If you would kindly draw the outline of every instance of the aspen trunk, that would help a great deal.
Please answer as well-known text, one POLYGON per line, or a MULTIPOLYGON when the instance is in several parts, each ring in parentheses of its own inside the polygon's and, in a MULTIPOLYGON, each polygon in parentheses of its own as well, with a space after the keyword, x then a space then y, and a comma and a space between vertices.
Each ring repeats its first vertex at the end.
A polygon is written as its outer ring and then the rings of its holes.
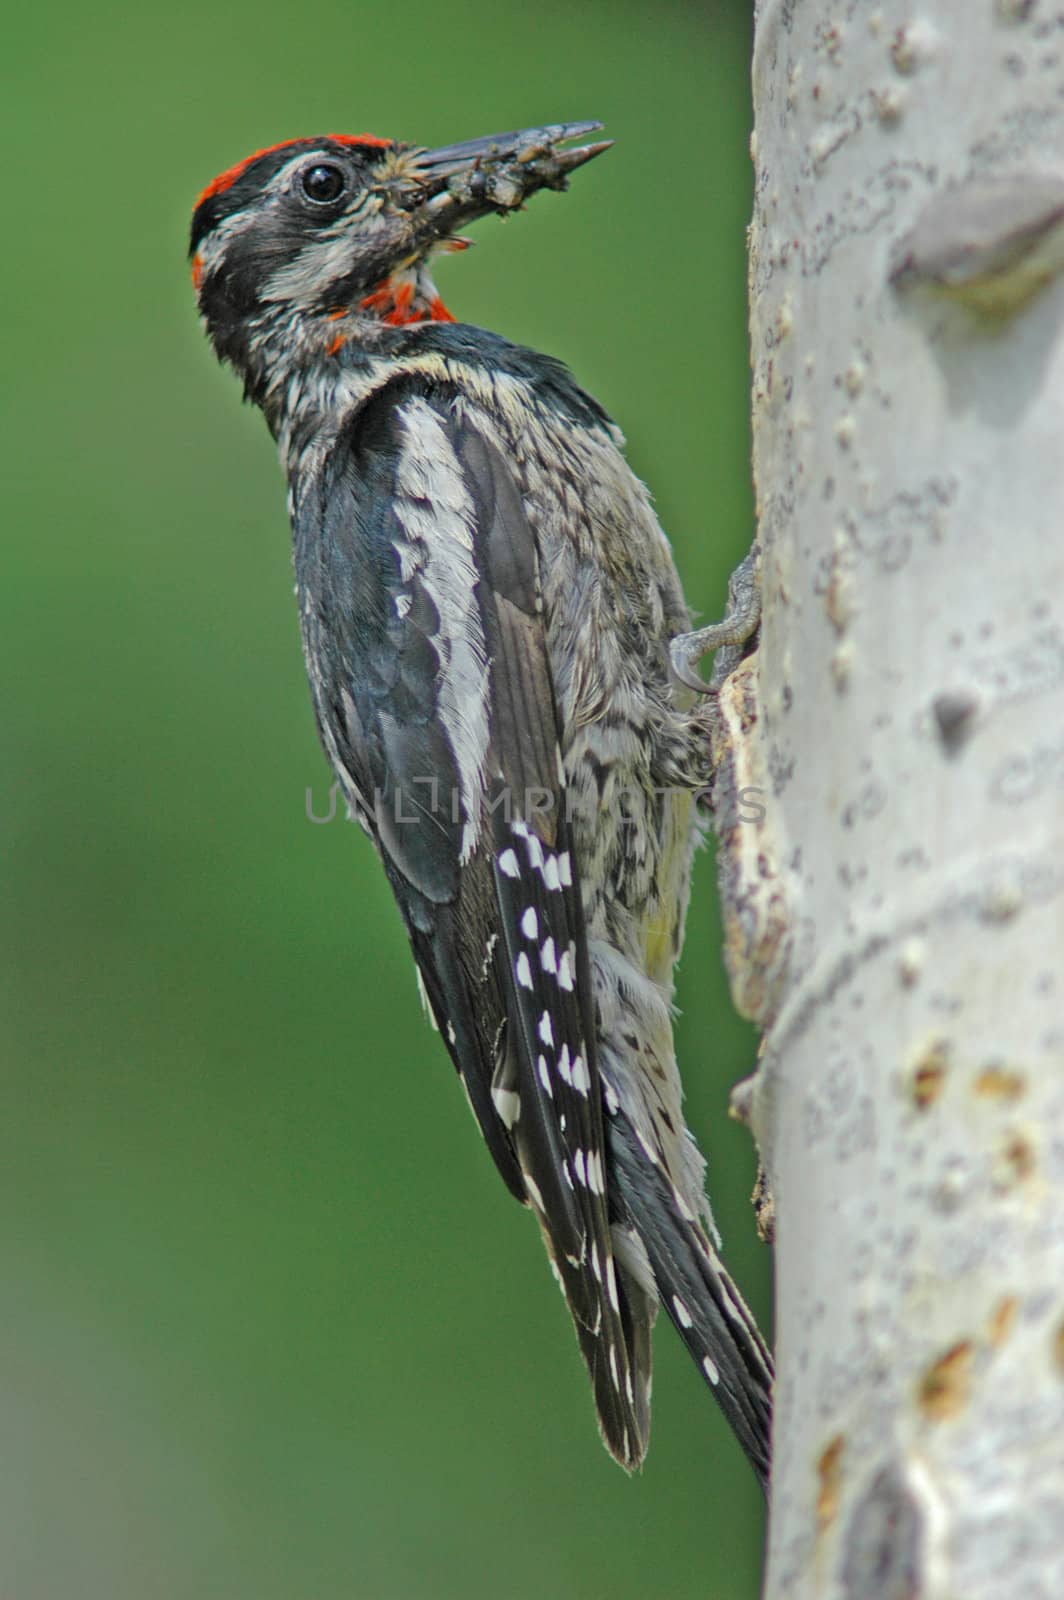
POLYGON ((774 1204, 778 1287, 778 1388, 767 1596, 844 1600, 970 1600, 1064 1596, 1064 313, 1064 12, 1039 0, 763 0, 757 7, 754 73, 756 194, 751 250, 755 457, 764 604, 760 647, 721 690, 721 831, 728 960, 738 1004, 766 1030, 749 1109, 774 1204))

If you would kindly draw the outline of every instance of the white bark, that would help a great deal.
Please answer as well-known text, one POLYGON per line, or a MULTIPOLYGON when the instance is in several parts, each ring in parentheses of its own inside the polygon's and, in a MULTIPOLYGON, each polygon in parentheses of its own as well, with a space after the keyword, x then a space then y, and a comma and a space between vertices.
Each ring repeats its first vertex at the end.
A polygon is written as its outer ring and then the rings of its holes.
POLYGON ((767 1030, 750 1113, 774 1200, 778 1278, 778 1385, 768 1595, 856 1600, 1060 1600, 1064 1592, 1064 360, 1060 201, 1064 188, 1064 12, 1048 0, 762 0, 757 12, 754 76, 757 183, 751 266, 755 444, 764 612, 759 651, 728 680, 721 695, 727 952, 738 1004, 767 1030), (764 790, 764 820, 751 807, 748 786, 764 790))

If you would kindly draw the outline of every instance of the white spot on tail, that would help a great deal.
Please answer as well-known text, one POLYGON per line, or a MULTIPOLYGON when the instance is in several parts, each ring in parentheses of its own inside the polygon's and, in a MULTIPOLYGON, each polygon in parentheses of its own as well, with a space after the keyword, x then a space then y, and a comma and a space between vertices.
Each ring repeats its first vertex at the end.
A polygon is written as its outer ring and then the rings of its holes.
MULTIPOLYGON (((535 1181, 528 1173, 524 1172, 523 1177, 527 1193, 537 1209, 541 1212, 545 1211, 542 1195, 535 1181)), ((552 1268, 555 1263, 551 1262, 552 1268)))
POLYGON ((558 968, 557 977, 559 985, 563 990, 572 991, 574 987, 573 976, 573 965, 571 952, 568 948, 563 954, 558 968))
POLYGON ((520 877, 520 869, 516 855, 512 848, 507 848, 500 855, 498 859, 499 870, 508 877, 515 879, 520 877))
POLYGON ((546 1058, 540 1053, 537 1060, 537 1072, 541 1083, 546 1093, 553 1099, 553 1091, 550 1079, 546 1058))
POLYGON ((518 983, 527 989, 532 991, 533 983, 529 961, 526 952, 522 951, 517 958, 516 967, 516 974, 518 983))
POLYGON ((615 1312, 619 1312, 619 1303, 615 1273, 614 1264, 612 1256, 607 1256, 606 1261, 607 1288, 610 1302, 615 1312))
POLYGON ((568 1084, 572 1084, 572 1072, 569 1049, 567 1044, 563 1043, 558 1059, 558 1071, 563 1080, 568 1084))
POLYGON ((560 882, 565 887, 570 887, 573 881, 571 860, 569 852, 565 851, 558 856, 558 869, 560 882))
POLYGON ((525 911, 522 917, 520 926, 523 933, 529 940, 535 940, 538 935, 538 920, 535 908, 530 906, 525 911))
POLYGON ((615 1389, 620 1393, 620 1382, 617 1363, 615 1346, 611 1340, 609 1348, 609 1362, 612 1382, 615 1389))
POLYGON ((707 1378, 712 1385, 716 1386, 720 1380, 720 1375, 718 1369, 710 1357, 705 1356, 702 1361, 702 1368, 707 1378))
POLYGON ((527 846, 530 862, 533 867, 542 868, 543 860, 543 852, 539 838, 533 833, 527 833, 527 846))
MULTIPOLYGON (((571 1086, 578 1092, 586 1096, 590 1089, 590 1078, 587 1066, 582 1055, 578 1054, 573 1058, 571 1070, 571 1086)), ((607 1089, 607 1095, 612 1094, 612 1090, 607 1089)), ((613 1110, 618 1109, 614 1104, 613 1110)))
POLYGON ((554 1038, 550 1014, 544 1009, 539 1022, 538 1035, 542 1042, 549 1046, 554 1047, 554 1038))
POLYGON ((544 943, 540 953, 541 965, 546 972, 553 973, 557 972, 557 965, 554 940, 549 936, 544 943))
POLYGON ((557 859, 554 855, 546 856, 543 871, 543 876, 546 887, 550 890, 558 891, 561 887, 561 883, 557 859))
POLYGON ((683 1300, 678 1296, 672 1296, 672 1303, 675 1314, 682 1327, 689 1328, 693 1326, 693 1320, 687 1307, 683 1300))
POLYGON ((587 1186, 593 1193, 600 1194, 605 1193, 604 1177, 601 1154, 597 1152, 589 1152, 586 1163, 587 1181, 587 1186))
POLYGON ((574 1155, 574 1168, 578 1180, 583 1186, 587 1186, 587 1177, 585 1165, 585 1158, 584 1151, 578 1148, 574 1155))

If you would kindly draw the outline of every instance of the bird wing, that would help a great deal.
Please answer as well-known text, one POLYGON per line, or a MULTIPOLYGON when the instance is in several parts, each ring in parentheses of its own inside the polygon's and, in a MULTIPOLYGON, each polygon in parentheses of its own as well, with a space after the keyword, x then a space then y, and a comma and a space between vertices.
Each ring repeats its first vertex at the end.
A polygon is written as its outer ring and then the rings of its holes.
POLYGON ((374 839, 404 917, 427 997, 497 1166, 512 1191, 534 1208, 576 1327, 608 1448, 628 1468, 640 1462, 647 1442, 646 1374, 633 1374, 633 1309, 614 1261, 608 1199, 608 1161, 595 1042, 595 1018, 577 861, 573 851, 556 700, 542 612, 537 541, 510 466, 472 407, 409 379, 376 395, 347 428, 293 506, 305 650, 323 743, 363 824, 374 839))

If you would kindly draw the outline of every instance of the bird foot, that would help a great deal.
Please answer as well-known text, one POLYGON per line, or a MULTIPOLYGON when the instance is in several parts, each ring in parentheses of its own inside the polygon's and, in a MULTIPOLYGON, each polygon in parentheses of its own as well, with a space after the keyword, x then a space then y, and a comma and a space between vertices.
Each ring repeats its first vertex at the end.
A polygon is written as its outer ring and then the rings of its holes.
POLYGON ((727 613, 722 621, 673 638, 670 645, 670 657, 673 673, 679 681, 698 692, 709 693, 711 687, 695 671, 696 664, 704 656, 723 646, 740 646, 745 644, 757 629, 762 611, 757 569, 760 547, 755 544, 748 555, 732 574, 729 583, 727 613))

